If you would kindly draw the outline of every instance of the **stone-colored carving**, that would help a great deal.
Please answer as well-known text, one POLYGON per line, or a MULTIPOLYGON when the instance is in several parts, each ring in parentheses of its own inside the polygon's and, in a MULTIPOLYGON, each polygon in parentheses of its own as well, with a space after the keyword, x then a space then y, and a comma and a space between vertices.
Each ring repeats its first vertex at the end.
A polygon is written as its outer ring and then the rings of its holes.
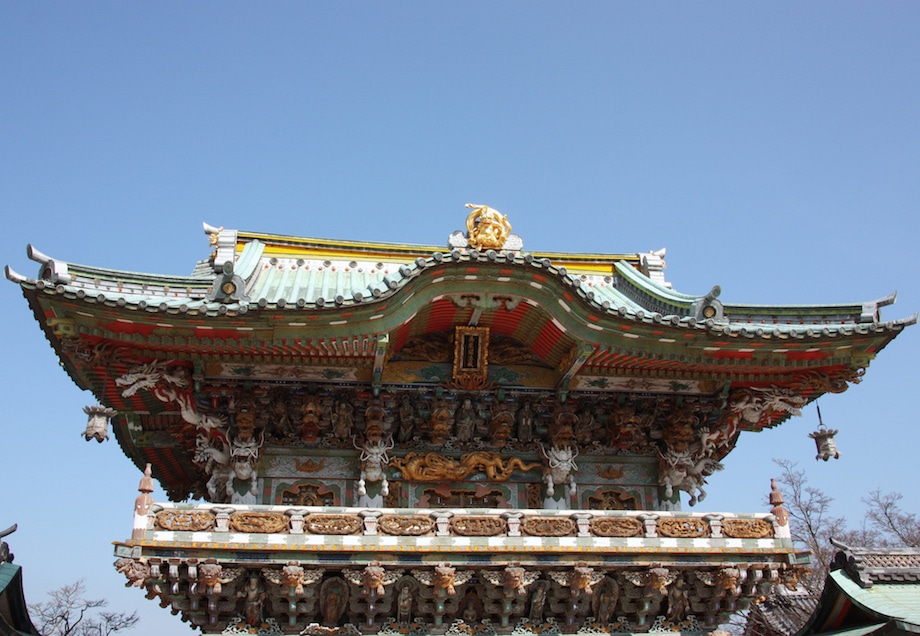
POLYGON ((576 525, 573 520, 563 517, 524 517, 521 522, 521 531, 527 535, 552 537, 571 536, 575 534, 576 529, 576 525))
POLYGON ((109 420, 119 414, 116 410, 106 407, 98 405, 86 406, 82 409, 87 416, 87 423, 86 428, 83 434, 87 442, 93 439, 100 443, 109 439, 108 428, 109 420))
POLYGON ((463 536, 496 536, 504 533, 507 529, 507 524, 506 520, 499 517, 491 516, 456 516, 450 519, 450 528, 453 533, 463 536))
POLYGON ((660 460, 660 483, 665 489, 665 497, 670 499, 675 488, 690 493, 689 505, 692 506, 706 498, 706 493, 702 486, 707 483, 705 478, 714 472, 723 469, 723 465, 711 457, 692 455, 688 451, 678 452, 669 449, 665 452, 659 454, 660 460))
POLYGON ((489 250, 502 250, 511 231, 511 227, 506 215, 502 215, 497 211, 485 205, 467 203, 466 207, 472 210, 466 219, 467 239, 470 247, 480 251, 489 250))
POLYGON ((589 525, 591 533, 596 536, 607 537, 629 537, 642 536, 644 531, 644 526, 639 520, 627 517, 596 517, 591 519, 589 525))
POLYGON ((765 426, 776 414, 801 415, 800 408, 806 404, 807 400, 798 395, 793 390, 783 387, 772 386, 763 388, 757 387, 745 387, 733 392, 730 402, 731 411, 740 417, 741 421, 750 425, 765 426))
POLYGON ((230 528, 234 531, 248 533, 262 533, 269 534, 282 533, 288 531, 288 519, 284 514, 280 513, 239 511, 232 514, 230 518, 230 528))
POLYGON ((156 526, 164 530, 197 532, 211 530, 214 528, 216 516, 208 512, 202 511, 163 510, 156 513, 156 526))
POLYGON ((491 481, 507 481, 516 469, 525 472, 538 468, 540 464, 529 464, 516 457, 507 459, 496 453, 479 451, 463 454, 458 461, 437 453, 409 453, 405 457, 392 459, 389 465, 401 471, 404 480, 423 482, 460 481, 476 472, 484 472, 491 481))
POLYGON ((306 517, 304 524, 306 529, 313 534, 321 535, 325 534, 336 535, 345 535, 354 534, 364 527, 363 519, 356 515, 315 514, 306 517))
POLYGON ((430 517, 419 515, 383 515, 379 518, 377 527, 381 531, 387 534, 401 536, 419 536, 427 534, 433 531, 434 527, 434 522, 430 517))
POLYGON ((660 536, 675 538, 697 538, 707 536, 709 530, 708 525, 705 521, 695 518, 668 518, 660 518, 657 523, 657 531, 660 536))
POLYGON ((761 519, 724 519, 722 522, 722 534, 727 537, 738 538, 765 538, 773 536, 773 528, 771 524, 761 519))
POLYGON ((128 580, 124 587, 134 587, 143 588, 150 575, 150 569, 148 564, 129 558, 119 558, 115 563, 116 570, 126 576, 128 580))
POLYGON ((162 382, 174 385, 180 388, 188 387, 188 371, 179 367, 168 368, 164 361, 152 361, 152 362, 134 367, 120 377, 116 378, 115 383, 122 391, 122 397, 131 397, 141 390, 152 389, 162 382))
POLYGON ((359 459, 361 463, 361 471, 357 486, 357 493, 362 496, 367 495, 366 486, 366 481, 381 482, 381 495, 386 496, 389 492, 389 486, 385 470, 390 461, 388 453, 394 446, 392 435, 384 441, 383 432, 379 424, 371 423, 366 430, 364 443, 359 447, 356 442, 354 446, 361 451, 359 459))
POLYGON ((574 460, 578 453, 577 449, 571 445, 558 446, 554 444, 548 452, 541 444, 540 449, 546 461, 544 468, 544 475, 543 479, 546 484, 547 495, 551 497, 555 494, 555 485, 566 484, 570 496, 575 497, 577 486, 574 478, 574 474, 578 467, 574 460))

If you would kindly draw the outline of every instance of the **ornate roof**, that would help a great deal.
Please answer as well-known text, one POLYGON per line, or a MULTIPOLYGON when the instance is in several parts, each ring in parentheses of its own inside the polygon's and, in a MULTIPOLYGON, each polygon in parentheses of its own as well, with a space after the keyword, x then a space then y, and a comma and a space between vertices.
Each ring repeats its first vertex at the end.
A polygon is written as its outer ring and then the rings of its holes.
POLYGON ((530 253, 503 218, 484 206, 474 206, 465 232, 454 232, 444 247, 300 238, 204 226, 212 253, 195 265, 191 276, 170 276, 104 269, 61 261, 28 246, 27 255, 40 265, 34 278, 6 268, 6 277, 18 284, 67 372, 81 388, 91 390, 103 405, 121 412, 114 430, 123 448, 139 467, 151 461, 159 478, 181 499, 188 493, 197 470, 190 462, 188 443, 165 434, 180 419, 199 426, 190 400, 215 401, 255 386, 321 383, 379 394, 407 389, 497 390, 553 396, 561 403, 571 394, 607 401, 597 405, 608 412, 622 407, 651 416, 685 405, 701 413, 693 428, 719 431, 694 443, 695 454, 720 459, 733 447, 739 431, 773 427, 825 392, 840 392, 858 380, 876 354, 918 317, 884 322, 880 309, 894 302, 894 294, 871 301, 832 305, 752 305, 723 301, 718 285, 701 297, 677 292, 663 279, 663 252, 623 254, 530 253), (450 368, 457 330, 472 327, 490 343, 478 377, 460 379, 450 368), (187 374, 193 386, 174 376, 195 398, 137 389, 156 372, 187 374))

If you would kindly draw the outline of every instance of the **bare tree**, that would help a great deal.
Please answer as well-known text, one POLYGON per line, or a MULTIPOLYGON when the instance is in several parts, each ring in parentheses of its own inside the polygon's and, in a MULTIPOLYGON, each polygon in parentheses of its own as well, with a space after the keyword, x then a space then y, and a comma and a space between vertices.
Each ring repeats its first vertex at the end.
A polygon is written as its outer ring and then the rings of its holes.
POLYGON ((70 584, 48 593, 49 600, 29 605, 30 614, 39 632, 47 636, 109 636, 117 632, 133 628, 140 619, 135 612, 130 613, 101 611, 109 604, 105 599, 92 600, 85 598, 85 585, 83 580, 70 584))
POLYGON ((899 502, 902 498, 901 493, 883 493, 877 489, 861 500, 867 507, 866 518, 872 528, 890 544, 911 547, 920 547, 920 520, 915 514, 905 512, 899 508, 899 502))

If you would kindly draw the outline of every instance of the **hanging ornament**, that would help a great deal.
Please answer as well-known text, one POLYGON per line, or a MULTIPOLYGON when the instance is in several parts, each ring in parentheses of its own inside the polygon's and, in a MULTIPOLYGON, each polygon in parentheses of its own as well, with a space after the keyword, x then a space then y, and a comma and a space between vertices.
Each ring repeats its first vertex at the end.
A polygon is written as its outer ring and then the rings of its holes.
POLYGON ((88 417, 86 428, 83 434, 87 442, 94 438, 100 443, 109 438, 108 431, 109 420, 118 414, 116 410, 103 406, 96 405, 94 406, 87 406, 83 409, 88 417))
POLYGON ((834 429, 828 429, 824 424, 822 419, 819 405, 816 404, 819 420, 819 429, 808 436, 815 440, 817 451, 816 460, 822 460, 827 461, 832 457, 839 460, 840 454, 837 449, 834 437, 839 431, 834 429))

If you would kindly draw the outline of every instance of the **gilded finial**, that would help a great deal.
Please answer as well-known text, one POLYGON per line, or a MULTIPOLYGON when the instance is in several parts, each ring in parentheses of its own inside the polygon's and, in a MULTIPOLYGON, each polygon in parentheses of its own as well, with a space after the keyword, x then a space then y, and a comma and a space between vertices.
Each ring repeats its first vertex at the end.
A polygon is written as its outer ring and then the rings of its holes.
POLYGON ((466 223, 469 245, 473 248, 480 251, 489 249, 500 250, 504 247, 506 241, 511 231, 511 225, 508 221, 506 215, 502 215, 490 206, 468 203, 464 206, 472 210, 468 216, 466 223))

